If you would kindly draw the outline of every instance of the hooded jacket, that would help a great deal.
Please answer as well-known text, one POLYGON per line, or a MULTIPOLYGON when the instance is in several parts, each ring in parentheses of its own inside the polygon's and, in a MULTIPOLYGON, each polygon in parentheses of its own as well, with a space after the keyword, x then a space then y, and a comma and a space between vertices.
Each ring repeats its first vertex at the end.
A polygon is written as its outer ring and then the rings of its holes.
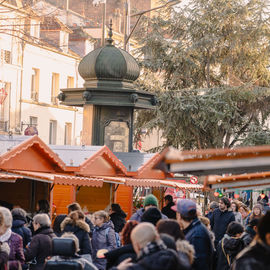
POLYGON ((120 212, 115 212, 111 214, 110 213, 110 218, 114 225, 115 232, 120 233, 123 228, 126 222, 125 218, 128 216, 121 210, 120 212))
POLYGON ((92 239, 93 255, 93 262, 99 270, 100 269, 105 269, 106 267, 106 259, 101 259, 96 257, 97 251, 101 249, 105 249, 109 251, 110 251, 116 248, 116 241, 114 227, 113 222, 109 221, 104 223, 101 227, 95 226, 93 233, 92 239), (107 231, 108 233, 105 232, 107 231))
POLYGON ((243 239, 239 238, 235 238, 231 237, 226 234, 225 234, 223 238, 219 243, 217 249, 217 269, 220 270, 229 270, 231 265, 233 262, 238 253, 242 251, 245 247, 243 239))
POLYGON ((26 248, 25 253, 25 257, 26 261, 33 261, 30 265, 30 269, 33 270, 43 270, 46 258, 52 255, 52 238, 56 236, 55 235, 50 227, 44 226, 35 231, 32 239, 28 247, 26 248))
POLYGON ((243 250, 236 258, 233 264, 231 269, 234 270, 270 270, 270 246, 267 245, 260 240, 259 239, 256 243, 252 244, 243 250))
MULTIPOLYGON (((138 210, 137 211, 137 212, 132 215, 130 219, 131 220, 135 220, 139 222, 141 222, 142 215, 144 214, 145 210, 146 209, 142 208, 138 210)), ((165 215, 161 213, 162 217, 162 219, 167 219, 169 218, 165 215)))
POLYGON ((193 264, 195 257, 195 250, 193 246, 187 241, 185 240, 180 240, 180 239, 176 241, 176 247, 179 257, 179 258, 182 263, 182 264, 186 266, 186 268, 191 268, 192 263, 193 264))
POLYGON ((12 228, 11 228, 13 232, 18 234, 22 237, 23 241, 23 247, 24 249, 29 242, 30 244, 30 242, 32 238, 32 234, 30 229, 24 226, 28 223, 27 222, 26 218, 20 215, 13 215, 13 219, 12 228))
POLYGON ((84 220, 80 219, 75 220, 70 218, 71 217, 66 217, 60 225, 62 232, 70 232, 72 233, 78 238, 80 251, 77 253, 81 255, 86 254, 92 254, 92 250, 91 243, 89 235, 90 230, 89 226, 84 220))

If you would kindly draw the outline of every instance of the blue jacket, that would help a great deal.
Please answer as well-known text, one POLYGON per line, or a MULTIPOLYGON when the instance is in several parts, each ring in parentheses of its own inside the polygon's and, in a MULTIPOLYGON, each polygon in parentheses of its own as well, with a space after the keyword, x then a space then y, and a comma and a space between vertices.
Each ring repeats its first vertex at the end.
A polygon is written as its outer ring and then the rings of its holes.
POLYGON ((15 219, 13 216, 12 230, 13 232, 18 234, 22 237, 23 241, 23 248, 26 248, 27 244, 31 242, 32 236, 31 230, 27 227, 25 227, 26 221, 21 218, 15 219))
MULTIPOLYGON (((146 209, 142 208, 138 210, 137 211, 137 212, 132 215, 130 219, 131 220, 135 220, 139 222, 141 222, 142 215, 144 214, 145 210, 146 209)), ((169 218, 165 215, 161 213, 162 217, 162 219, 167 219, 169 218)))
POLYGON ((205 270, 210 270, 212 267, 213 261, 214 251, 210 236, 207 228, 200 222, 198 218, 195 218, 191 223, 185 230, 183 230, 185 237, 187 241, 194 246, 195 252, 195 260, 193 264, 193 269, 196 270, 202 269, 205 270))
POLYGON ((109 251, 110 251, 116 248, 116 241, 114 227, 113 222, 109 221, 105 223, 100 227, 95 226, 93 233, 92 239, 93 255, 93 262, 98 269, 106 269, 106 259, 104 259, 96 258, 97 251, 101 249, 105 249, 109 251))
POLYGON ((221 211, 220 209, 216 209, 213 213, 210 220, 212 231, 214 232, 215 236, 215 246, 216 248, 218 244, 225 234, 228 226, 232 221, 235 221, 235 216, 233 212, 231 211, 225 210, 227 211, 221 211))

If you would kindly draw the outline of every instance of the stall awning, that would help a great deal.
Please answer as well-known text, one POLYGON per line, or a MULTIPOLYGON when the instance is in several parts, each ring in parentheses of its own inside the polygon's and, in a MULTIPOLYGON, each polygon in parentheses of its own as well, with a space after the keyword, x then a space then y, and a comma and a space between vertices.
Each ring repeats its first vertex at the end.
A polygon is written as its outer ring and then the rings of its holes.
POLYGON ((55 184, 56 184, 79 186, 100 187, 102 187, 103 183, 103 180, 99 178, 84 177, 74 176, 75 175, 48 173, 35 172, 25 171, 9 171, 10 174, 15 175, 26 177, 33 180, 41 181, 50 183, 55 184))
POLYGON ((1 172, 0 175, 0 183, 15 183, 17 179, 19 179, 23 178, 22 176, 8 175, 10 174, 4 173, 1 172))
POLYGON ((191 184, 180 182, 179 182, 172 180, 168 180, 148 179, 135 178, 117 177, 107 177, 103 176, 105 177, 99 177, 102 178, 104 182, 119 184, 121 184, 132 187, 151 187, 155 188, 160 187, 169 187, 174 188, 185 189, 198 190, 203 188, 203 185, 197 184, 191 184))
POLYGON ((175 173, 187 173, 195 175, 212 175, 228 173, 238 174, 245 173, 257 172, 270 171, 270 146, 258 146, 254 147, 247 147, 231 149, 209 149, 194 151, 181 151, 171 148, 167 151, 163 160, 158 166, 162 168, 162 162, 165 163, 167 171, 175 173))
POLYGON ((226 190, 231 189, 239 189, 246 190, 255 189, 270 188, 270 172, 264 172, 260 173, 255 173, 238 175, 224 176, 226 177, 218 176, 210 176, 205 179, 205 183, 204 187, 207 189, 215 189, 222 188, 226 190))

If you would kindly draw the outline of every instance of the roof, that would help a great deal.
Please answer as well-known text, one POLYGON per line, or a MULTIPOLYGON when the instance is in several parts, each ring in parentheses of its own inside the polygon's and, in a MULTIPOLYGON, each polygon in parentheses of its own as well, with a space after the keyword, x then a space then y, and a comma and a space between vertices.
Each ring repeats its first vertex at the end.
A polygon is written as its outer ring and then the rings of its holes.
POLYGON ((260 173, 253 173, 237 175, 225 176, 224 177, 220 176, 212 176, 206 177, 204 184, 204 188, 207 189, 215 189, 222 188, 226 190, 229 189, 241 189, 245 190, 256 189, 270 188, 270 172, 264 172, 260 173))
POLYGON ((30 168, 33 164, 27 160, 23 160, 22 154, 26 154, 26 158, 32 157, 33 159, 40 158, 40 160, 34 160, 42 167, 41 169, 47 168, 45 162, 41 162, 45 160, 47 164, 53 164, 61 170, 65 171, 65 165, 63 161, 59 158, 57 154, 52 151, 37 135, 30 137, 30 136, 25 140, 20 143, 15 145, 7 152, 3 153, 0 157, 0 165, 2 169, 6 169, 11 167, 17 169, 24 163, 28 163, 30 168), (22 160, 22 162, 18 162, 18 158, 22 160), (31 153, 28 152, 31 151, 31 153))
POLYGON ((12 183, 16 182, 17 179, 21 179, 24 177, 20 176, 10 175, 5 172, 0 172, 0 183, 12 183))
POLYGON ((253 146, 251 147, 241 147, 233 149, 209 149, 194 151, 181 151, 171 148, 168 149, 161 163, 165 163, 167 170, 171 172, 189 173, 195 175, 212 175, 228 173, 239 174, 244 173, 255 172, 270 171, 270 146, 253 146))
POLYGON ((142 167, 148 160, 152 158, 155 154, 144 153, 136 152, 114 152, 115 156, 121 161, 128 171, 136 171, 142 167))
POLYGON ((0 135, 0 155, 1 155, 9 151, 15 146, 23 142, 28 139, 29 139, 29 136, 17 136, 11 135, 13 136, 4 135, 0 135))
POLYGON ((66 174, 43 173, 37 172, 23 171, 19 171, 13 170, 8 172, 10 173, 14 176, 26 177, 33 180, 49 182, 49 183, 63 185, 81 186, 96 187, 102 187, 103 183, 103 180, 98 178, 80 177, 72 175, 66 174))
POLYGON ((103 146, 80 146, 60 145, 49 145, 50 148, 63 160, 67 167, 68 166, 73 167, 78 167, 88 159, 93 156, 96 152, 100 150, 103 146))

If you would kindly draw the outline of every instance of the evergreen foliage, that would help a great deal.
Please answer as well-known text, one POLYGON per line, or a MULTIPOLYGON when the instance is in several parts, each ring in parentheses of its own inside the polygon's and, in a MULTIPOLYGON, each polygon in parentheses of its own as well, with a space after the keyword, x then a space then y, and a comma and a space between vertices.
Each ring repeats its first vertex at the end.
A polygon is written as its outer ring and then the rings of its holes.
POLYGON ((139 83, 142 89, 156 92, 160 102, 155 112, 139 112, 136 124, 138 137, 142 128, 147 128, 149 132, 154 128, 162 129, 167 142, 164 146, 171 145, 178 148, 189 149, 231 147, 239 144, 254 145, 270 143, 270 132, 267 122, 270 112, 270 72, 269 68, 270 52, 270 6, 268 0, 192 0, 186 7, 176 10, 170 8, 151 20, 145 19, 138 40, 141 45, 139 52, 142 57, 143 74, 139 83))

